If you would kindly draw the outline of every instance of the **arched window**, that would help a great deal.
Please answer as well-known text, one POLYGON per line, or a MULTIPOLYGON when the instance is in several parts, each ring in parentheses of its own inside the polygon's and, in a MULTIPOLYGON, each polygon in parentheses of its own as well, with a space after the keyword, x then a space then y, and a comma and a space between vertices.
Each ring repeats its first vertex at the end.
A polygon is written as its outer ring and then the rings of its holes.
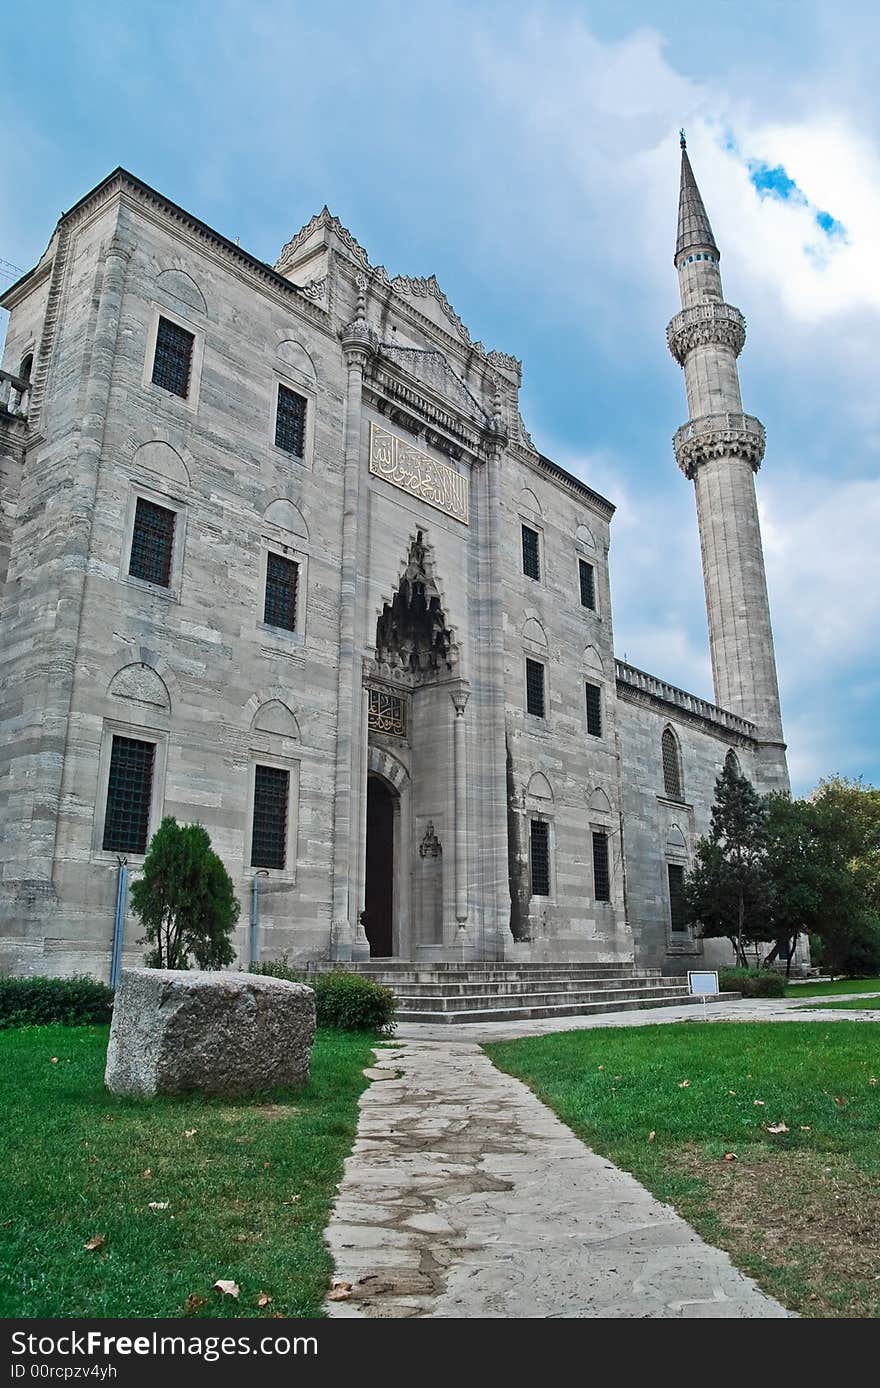
POLYGON ((666 728, 662 735, 662 755, 664 790, 666 797, 672 800, 683 801, 683 794, 680 754, 677 740, 671 728, 666 728))
POLYGON ((33 366, 33 353, 28 352, 21 361, 18 374, 21 379, 27 382, 30 382, 33 366))
POLYGON ((736 775, 741 775, 741 769, 738 757, 733 749, 729 749, 725 758, 725 769, 732 770, 736 775))

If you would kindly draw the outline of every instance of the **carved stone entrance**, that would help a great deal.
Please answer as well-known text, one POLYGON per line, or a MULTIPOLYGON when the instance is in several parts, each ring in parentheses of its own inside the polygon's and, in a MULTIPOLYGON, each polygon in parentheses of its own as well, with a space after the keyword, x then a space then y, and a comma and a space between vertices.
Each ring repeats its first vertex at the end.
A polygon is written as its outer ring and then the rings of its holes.
POLYGON ((369 775, 367 789, 366 842, 366 872, 364 926, 370 949, 370 957, 390 957, 394 952, 395 862, 395 794, 387 783, 378 776, 369 775))

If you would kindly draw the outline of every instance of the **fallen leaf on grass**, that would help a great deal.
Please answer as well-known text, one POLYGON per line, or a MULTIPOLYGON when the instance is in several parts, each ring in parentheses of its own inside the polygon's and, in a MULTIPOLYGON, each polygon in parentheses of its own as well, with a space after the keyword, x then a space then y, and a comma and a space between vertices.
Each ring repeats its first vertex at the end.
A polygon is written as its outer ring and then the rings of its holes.
POLYGON ((87 1251, 94 1251, 104 1246, 106 1242, 106 1236, 99 1234, 95 1234, 84 1246, 87 1251))
POLYGON ((804 1125, 800 1125, 800 1131, 808 1132, 811 1131, 811 1127, 804 1125))
POLYGON ((871 1076, 873 1077, 869 1077, 869 1083, 872 1087, 876 1087, 878 1083, 876 1077, 871 1076))
POLYGON ((55 1064, 59 1063, 58 1062, 58 1056, 54 1056, 50 1058, 50 1063, 55 1064))
POLYGON ((152 1170, 148 1167, 141 1173, 142 1179, 152 1179, 152 1170))
POLYGON ((765 1106, 765 1101, 757 1100, 753 1100, 754 1106, 765 1106))
POLYGON ((677 1084, 679 1088, 690 1087, 690 1081, 686 1079, 677 1084))
POLYGON ((738 1160, 737 1154, 733 1152, 728 1152, 724 1154, 723 1160, 726 1162, 732 1162, 738 1160))
POLYGON ((764 1125, 766 1131, 771 1134, 778 1134, 788 1132, 789 1128, 783 1120, 774 1124, 764 1125))
POLYGON ((198 1294, 192 1293, 186 1298, 185 1309, 188 1312, 193 1312, 207 1305, 207 1298, 198 1294))
POLYGON ((604 1071, 605 1068, 604 1065, 600 1065, 597 1067, 599 1071, 604 1071))
POLYGON ((656 1135, 656 1130, 651 1130, 648 1135, 648 1142, 654 1142, 656 1135))
POLYGON ((195 1135, 198 1129, 192 1128, 184 1131, 184 1136, 188 1139, 195 1135))
POLYGON ((837 1105, 842 1107, 847 1105, 848 1100, 844 1097, 839 1096, 835 1096, 834 1101, 837 1105))
POLYGON ((257 1301, 258 1307, 262 1308, 273 1302, 273 1297, 265 1292, 260 1292, 257 1301))
POLYGON ((334 1278, 331 1286, 331 1290, 328 1295, 328 1300, 333 1301, 342 1301, 350 1298, 352 1293, 352 1283, 334 1278))
POLYGON ((218 1279, 213 1285, 213 1289, 237 1299, 239 1296, 239 1287, 237 1283, 231 1280, 218 1279))
POLYGON ((736 1096, 737 1092, 738 1091, 732 1090, 728 1090, 728 1094, 732 1096, 736 1096))
POLYGON ((149 1208, 155 1211, 159 1211, 167 1209, 169 1205, 168 1201, 163 1202, 155 1201, 151 1201, 149 1204, 149 1208))

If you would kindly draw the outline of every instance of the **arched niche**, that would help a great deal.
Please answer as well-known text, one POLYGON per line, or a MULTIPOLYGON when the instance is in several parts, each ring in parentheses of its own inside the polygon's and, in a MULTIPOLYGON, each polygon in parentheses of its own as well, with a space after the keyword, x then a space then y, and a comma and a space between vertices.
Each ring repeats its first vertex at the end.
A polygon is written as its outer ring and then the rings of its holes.
POLYGON ((600 786, 593 790, 588 803, 588 808, 591 812, 599 814, 610 814, 612 810, 611 803, 607 794, 600 786))
POLYGON ((157 287, 166 294, 203 314, 207 314, 207 306, 205 298, 199 286, 189 273, 176 267, 163 270, 157 278, 157 287))
POLYGON ((670 827, 667 835, 666 846, 668 851, 681 854, 687 854, 687 842, 684 833, 678 825, 674 825, 670 827))
POLYGON ((176 488, 189 488, 191 480, 189 471, 181 455, 167 442, 159 440, 151 440, 141 445, 134 455, 133 466, 151 472, 176 488))
POLYGON ((300 730, 296 717, 290 708, 280 699, 270 699, 259 706, 254 714, 251 724, 251 731, 269 733, 295 740, 300 740, 300 730))
POLYGON ((519 511, 530 512, 538 516, 543 516, 543 510, 540 501, 536 494, 531 488, 524 487, 518 495, 516 504, 519 511))
POLYGON ((582 663, 584 668, 592 673, 601 675, 604 674, 604 665, 600 654, 595 646, 591 644, 585 648, 582 657, 582 663))
POLYGON ((577 528, 575 537, 577 545, 591 551, 596 551, 597 546, 594 534, 588 525, 584 524, 580 524, 577 528))
POLYGON ((157 671, 147 664, 136 662, 128 665, 119 670, 112 678, 108 687, 108 695, 114 698, 146 704, 170 712, 171 702, 168 688, 157 671))
POLYGON ((285 339, 278 344, 276 352, 280 360, 312 382, 317 382, 317 372, 313 359, 304 346, 295 339, 285 339))
POLYGON ((552 803, 555 800, 551 784, 545 774, 541 772, 534 772, 530 778, 526 788, 526 795, 533 799, 552 803))
POLYGON ((522 637, 523 641, 546 648, 548 644, 546 633, 540 622, 535 618, 529 617, 524 624, 522 631, 522 637))
POLYGON ((308 526, 301 512, 296 505, 286 499, 280 498, 271 502, 266 508, 263 514, 263 523, 277 527, 299 538, 307 540, 309 536, 308 526))

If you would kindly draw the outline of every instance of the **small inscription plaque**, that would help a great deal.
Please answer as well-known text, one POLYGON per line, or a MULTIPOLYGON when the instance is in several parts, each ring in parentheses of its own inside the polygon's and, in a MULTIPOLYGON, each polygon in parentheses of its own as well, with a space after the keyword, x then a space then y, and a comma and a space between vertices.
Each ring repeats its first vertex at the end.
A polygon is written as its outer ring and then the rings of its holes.
POLYGON ((436 460, 391 432, 371 421, 370 454, 369 472, 395 486, 420 498, 428 504, 467 525, 469 521, 469 479, 447 464, 436 460))
POLYGON ((368 688, 368 726, 371 730, 399 737, 406 737, 406 698, 375 688, 368 688))

